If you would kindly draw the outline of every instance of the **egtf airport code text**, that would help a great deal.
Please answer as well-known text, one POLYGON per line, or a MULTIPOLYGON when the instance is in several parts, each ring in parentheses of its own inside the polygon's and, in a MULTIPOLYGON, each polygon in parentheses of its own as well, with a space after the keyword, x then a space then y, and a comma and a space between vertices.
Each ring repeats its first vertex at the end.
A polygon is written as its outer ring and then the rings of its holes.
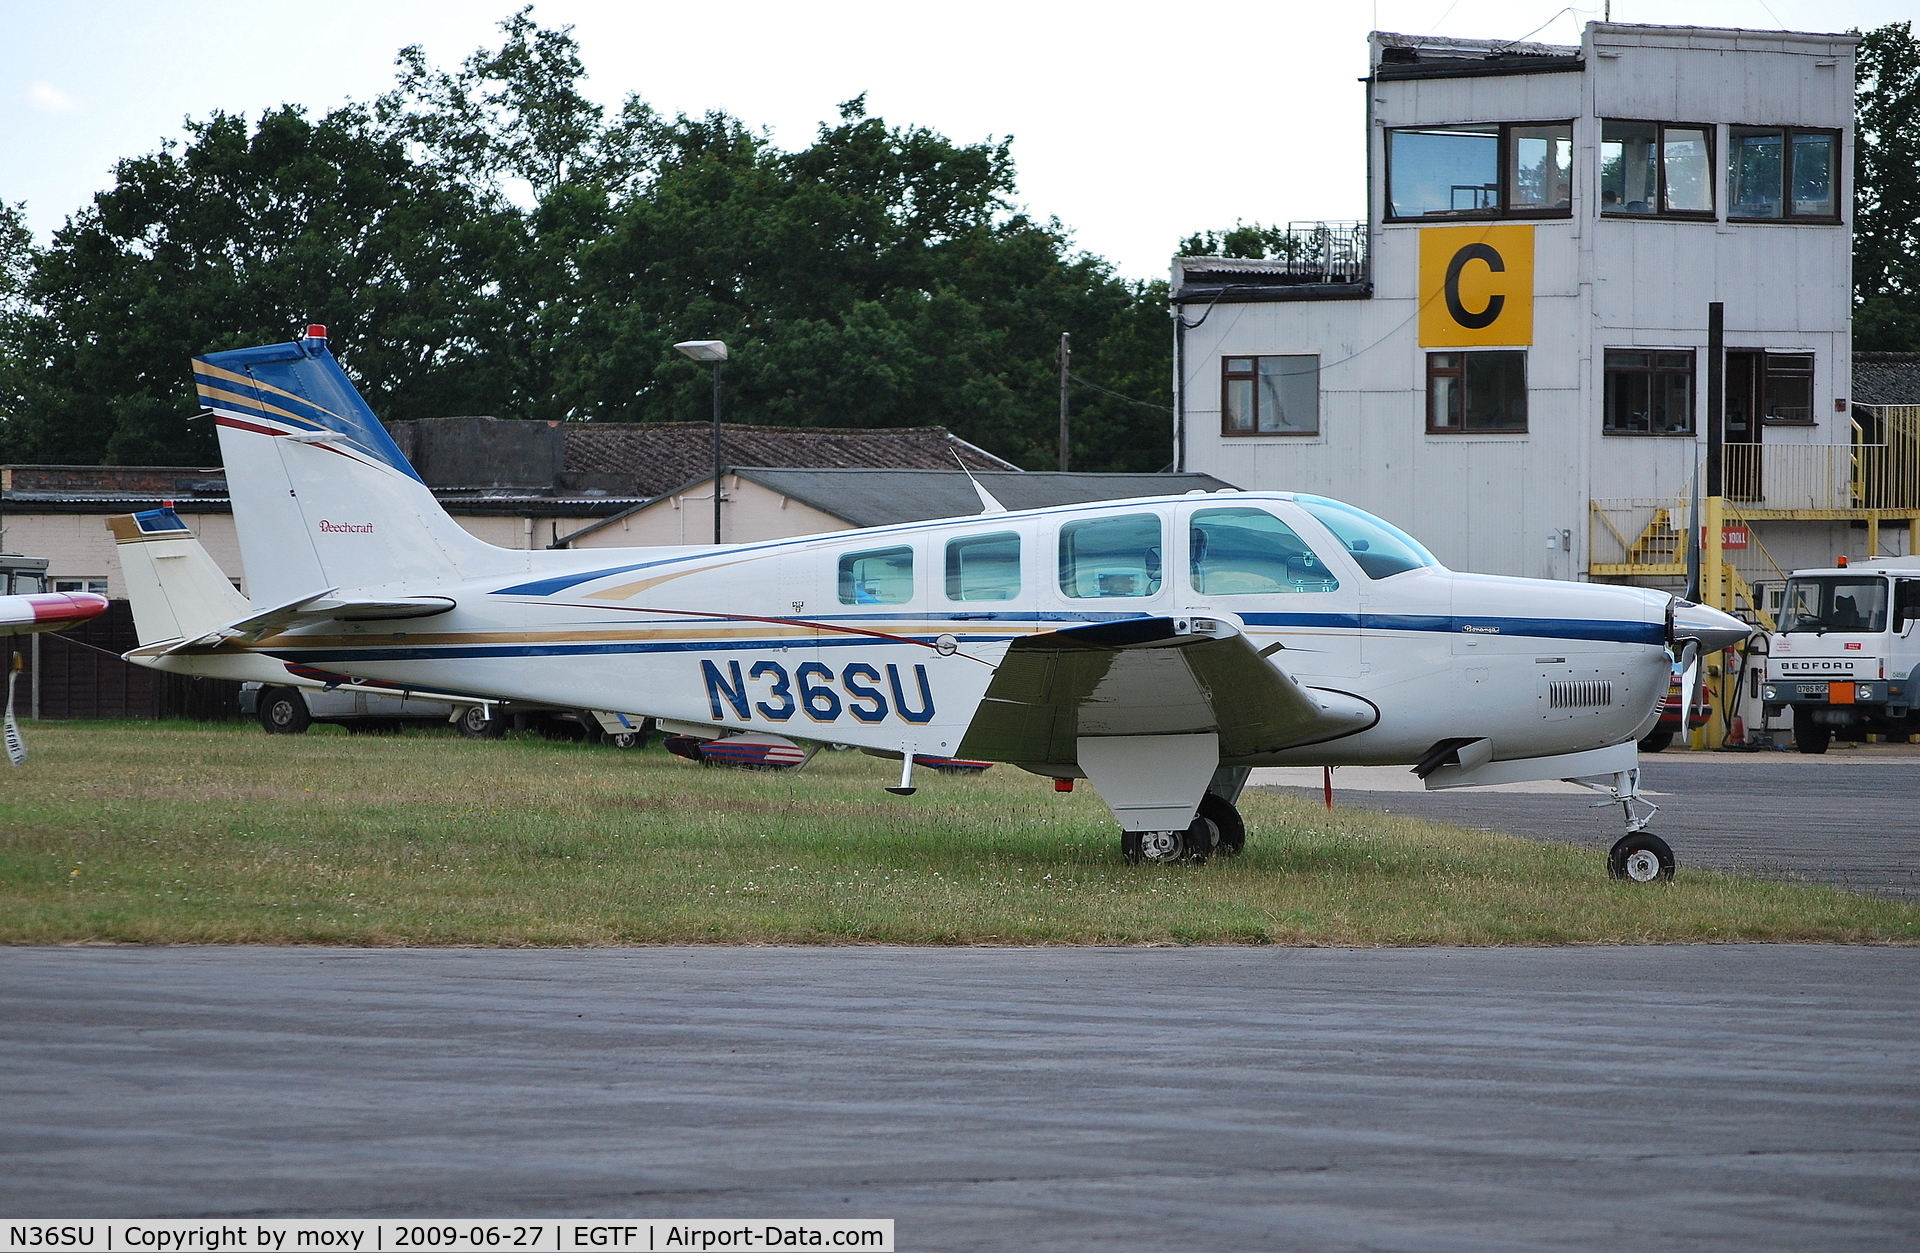
POLYGON ((793 1249, 833 1249, 894 1253, 894 1220, 802 1220, 697 1219, 665 1221, 546 1220, 539 1222, 488 1220, 387 1221, 383 1220, 280 1220, 216 1223, 193 1220, 33 1221, 7 1223, 1 1253, 234 1253, 397 1253, 473 1253, 485 1250, 523 1250, 527 1253, 667 1253, 793 1249))

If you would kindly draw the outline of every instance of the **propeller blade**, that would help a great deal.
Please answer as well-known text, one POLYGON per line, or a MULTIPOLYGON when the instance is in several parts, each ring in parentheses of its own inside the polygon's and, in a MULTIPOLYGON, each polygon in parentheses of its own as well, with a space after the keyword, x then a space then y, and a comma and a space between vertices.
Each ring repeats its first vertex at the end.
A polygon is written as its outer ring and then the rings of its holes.
POLYGON ((1691 735, 1693 714, 1697 701, 1701 678, 1700 649, 1699 642, 1694 639, 1686 639, 1683 644, 1678 662, 1681 670, 1682 708, 1680 733, 1684 742, 1691 735))

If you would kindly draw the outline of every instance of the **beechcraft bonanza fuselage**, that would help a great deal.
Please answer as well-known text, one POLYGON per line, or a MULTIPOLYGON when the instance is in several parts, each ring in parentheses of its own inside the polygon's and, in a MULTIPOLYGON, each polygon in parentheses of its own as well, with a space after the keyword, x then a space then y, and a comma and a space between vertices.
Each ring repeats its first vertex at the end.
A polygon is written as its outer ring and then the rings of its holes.
MULTIPOLYGON (((983 491, 982 515, 746 544, 572 551, 504 551, 468 535, 439 506, 331 357, 322 331, 292 343, 213 354, 193 362, 201 400, 216 418, 252 601, 245 614, 138 650, 147 665, 206 673, 242 657, 447 693, 578 707, 607 719, 652 717, 714 737, 747 731, 853 744, 903 761, 899 792, 910 791, 914 755, 995 760, 1058 779, 1087 779, 1118 818, 1129 859, 1180 860, 1239 850, 1245 832, 1232 805, 1252 766, 1409 764, 1433 787, 1604 776, 1631 829, 1612 860, 1635 879, 1671 872, 1671 851, 1643 828, 1636 743, 1656 722, 1674 656, 1689 645, 1707 653, 1746 638, 1742 622, 1653 590, 1452 573, 1395 526, 1338 501, 1290 492, 1219 492, 1006 512, 983 491)), ((122 522, 122 540, 162 540, 180 523, 161 510, 122 522)))

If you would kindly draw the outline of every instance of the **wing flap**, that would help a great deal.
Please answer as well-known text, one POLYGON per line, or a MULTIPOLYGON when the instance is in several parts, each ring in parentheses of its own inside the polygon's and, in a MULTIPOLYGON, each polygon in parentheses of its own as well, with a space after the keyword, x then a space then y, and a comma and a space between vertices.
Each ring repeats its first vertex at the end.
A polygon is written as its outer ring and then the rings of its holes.
POLYGON ((1156 618, 1072 628, 1014 642, 999 666, 958 750, 964 757, 1061 766, 1075 764, 1079 737, 1216 733, 1222 759, 1254 756, 1355 733, 1374 725, 1379 715, 1371 703, 1343 693, 1307 688, 1259 653, 1232 624, 1216 619, 1156 618))

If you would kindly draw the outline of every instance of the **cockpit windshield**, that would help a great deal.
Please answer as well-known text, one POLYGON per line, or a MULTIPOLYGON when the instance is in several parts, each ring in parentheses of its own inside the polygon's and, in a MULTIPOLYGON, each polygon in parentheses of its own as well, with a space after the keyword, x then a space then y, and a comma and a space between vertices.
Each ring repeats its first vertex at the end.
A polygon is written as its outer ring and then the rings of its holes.
POLYGON ((1441 568, 1438 560, 1410 535, 1379 518, 1345 503, 1312 495, 1296 494, 1294 500, 1330 531, 1347 549, 1348 553, 1368 577, 1381 580, 1417 568, 1441 568))
POLYGON ((1783 632, 1856 632, 1877 633, 1885 630, 1888 593, 1886 580, 1875 575, 1796 577, 1786 584, 1780 627, 1783 632))

